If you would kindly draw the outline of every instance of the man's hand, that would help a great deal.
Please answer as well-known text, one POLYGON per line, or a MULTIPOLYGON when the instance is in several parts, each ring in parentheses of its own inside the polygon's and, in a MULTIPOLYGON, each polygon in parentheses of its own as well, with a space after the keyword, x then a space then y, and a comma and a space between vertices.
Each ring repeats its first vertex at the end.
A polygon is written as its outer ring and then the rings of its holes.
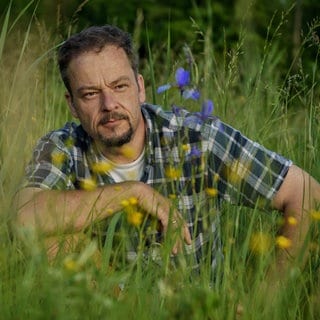
POLYGON ((273 201, 274 208, 282 212, 284 216, 284 224, 281 231, 282 235, 289 239, 291 246, 286 250, 282 250, 279 254, 277 272, 280 277, 288 271, 289 257, 294 261, 302 252, 302 248, 308 232, 310 223, 310 213, 312 209, 316 210, 320 204, 320 186, 318 182, 307 173, 293 164, 290 168, 280 188, 273 201), (290 218, 294 218, 296 223, 294 224, 290 224, 290 218))
POLYGON ((157 218, 161 223, 164 234, 166 234, 169 228, 171 230, 173 235, 176 229, 180 231, 181 237, 178 237, 172 250, 172 254, 176 254, 181 251, 183 246, 182 241, 183 239, 187 244, 191 244, 191 236, 187 225, 180 213, 173 207, 171 201, 163 196, 159 193, 146 184, 140 185, 141 189, 138 194, 138 202, 140 207, 146 212, 157 218))

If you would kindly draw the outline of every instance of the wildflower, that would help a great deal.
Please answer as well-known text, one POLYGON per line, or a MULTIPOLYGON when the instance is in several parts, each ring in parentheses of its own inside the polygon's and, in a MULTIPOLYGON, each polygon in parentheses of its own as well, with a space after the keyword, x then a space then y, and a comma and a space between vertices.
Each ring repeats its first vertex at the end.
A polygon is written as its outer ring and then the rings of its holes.
POLYGON ((158 86, 157 93, 159 94, 164 92, 170 89, 171 88, 171 84, 167 84, 163 85, 159 87, 158 86))
POLYGON ((213 176, 213 181, 216 183, 219 181, 220 177, 218 173, 215 173, 213 176))
POLYGON ((183 144, 182 146, 182 150, 185 151, 189 151, 190 149, 190 145, 188 144, 183 144))
POLYGON ((176 179, 180 177, 181 175, 181 170, 173 167, 172 166, 168 166, 165 170, 165 174, 168 178, 172 179, 176 179))
POLYGON ((320 211, 312 210, 311 209, 310 215, 311 213, 311 218, 317 221, 320 221, 320 211))
POLYGON ((201 156, 201 152, 198 148, 198 147, 193 145, 191 148, 190 155, 191 157, 196 158, 200 157, 201 156))
POLYGON ((75 143, 73 138, 72 137, 68 137, 68 138, 65 142, 66 147, 70 149, 73 145, 74 147, 74 143, 75 143))
POLYGON ((107 215, 112 215, 114 212, 114 210, 113 210, 109 208, 109 209, 106 210, 107 215))
POLYGON ((199 100, 200 98, 200 93, 197 89, 193 88, 189 89, 186 89, 182 90, 182 96, 184 99, 188 99, 199 100))
POLYGON ((63 262, 63 265, 66 270, 70 272, 76 272, 78 271, 80 266, 79 265, 74 259, 70 257, 66 257, 63 262))
POLYGON ((258 232, 251 235, 249 246, 251 251, 258 254, 266 254, 269 250, 271 246, 271 237, 267 234, 260 232, 258 232))
POLYGON ((218 192, 219 191, 215 188, 206 188, 205 191, 208 196, 213 197, 217 196, 218 192))
POLYGON ((181 114, 182 108, 175 105, 172 106, 172 111, 176 116, 180 116, 181 114))
POLYGON ((249 164, 244 164, 239 161, 240 160, 234 160, 226 169, 226 174, 228 181, 234 184, 238 184, 239 183, 248 175, 249 171, 249 164))
POLYGON ((130 147, 124 146, 122 149, 122 155, 127 158, 130 159, 132 159, 135 155, 134 149, 130 147))
POLYGON ((174 200, 178 197, 174 194, 169 194, 169 196, 168 197, 172 200, 174 200))
POLYGON ((184 68, 181 67, 176 70, 175 77, 176 82, 173 84, 167 84, 160 86, 157 90, 157 94, 162 93, 168 90, 173 86, 177 87, 180 91, 181 95, 184 99, 190 99, 198 100, 200 97, 200 93, 197 89, 193 88, 187 88, 190 84, 190 71, 184 69, 184 68))
POLYGON ((129 204, 133 206, 138 204, 138 199, 135 197, 130 197, 128 200, 129 204))
POLYGON ((212 101, 212 100, 207 99, 209 100, 205 100, 202 104, 202 107, 201 112, 192 113, 188 116, 187 117, 184 122, 185 125, 193 124, 197 124, 201 125, 212 113, 214 109, 214 105, 212 101))
POLYGON ((113 165, 105 161, 101 161, 101 162, 92 163, 91 168, 94 173, 101 174, 105 173, 111 170, 113 165))
POLYGON ((177 69, 175 76, 176 81, 176 85, 178 86, 180 90, 183 90, 184 87, 189 85, 190 81, 190 72, 181 67, 177 69))
POLYGON ((121 201, 121 205, 123 208, 127 208, 130 204, 130 202, 126 199, 121 201))
POLYGON ((127 214, 127 219, 129 223, 137 227, 141 225, 143 220, 143 214, 141 212, 135 211, 136 212, 131 212, 127 214))
POLYGON ((289 225, 293 225, 291 226, 297 225, 298 222, 296 218, 292 216, 289 216, 287 219, 289 225))
POLYGON ((88 191, 92 191, 96 189, 97 185, 97 184, 95 180, 91 178, 92 179, 84 179, 80 181, 80 185, 81 189, 88 191))
POLYGON ((66 158, 66 154, 62 152, 58 151, 54 151, 51 156, 52 161, 54 165, 58 166, 62 164, 65 160, 66 158))
POLYGON ((283 249, 287 249, 291 247, 292 243, 291 239, 288 238, 284 236, 278 236, 276 239, 276 243, 279 248, 283 249))

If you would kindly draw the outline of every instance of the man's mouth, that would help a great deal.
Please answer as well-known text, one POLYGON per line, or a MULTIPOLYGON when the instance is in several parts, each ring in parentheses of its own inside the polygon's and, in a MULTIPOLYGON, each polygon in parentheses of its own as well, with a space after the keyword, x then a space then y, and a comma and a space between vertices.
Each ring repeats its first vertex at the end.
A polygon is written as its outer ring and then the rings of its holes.
POLYGON ((111 113, 113 114, 108 114, 103 117, 100 121, 99 124, 101 125, 114 124, 121 120, 128 120, 128 117, 125 115, 120 114, 116 113, 111 113))

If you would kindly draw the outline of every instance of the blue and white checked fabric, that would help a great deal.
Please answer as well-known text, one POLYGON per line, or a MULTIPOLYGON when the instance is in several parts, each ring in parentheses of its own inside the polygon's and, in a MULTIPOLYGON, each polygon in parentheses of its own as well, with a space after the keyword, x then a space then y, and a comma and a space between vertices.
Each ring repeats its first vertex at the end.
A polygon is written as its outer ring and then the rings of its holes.
MULTIPOLYGON (((219 222, 218 205, 220 201, 225 200, 238 204, 249 206, 259 206, 263 209, 268 209, 271 201, 281 184, 292 162, 252 141, 230 126, 222 122, 216 117, 208 117, 203 123, 187 121, 193 114, 181 109, 176 112, 165 111, 159 106, 144 104, 142 110, 147 125, 145 153, 145 168, 141 181, 153 187, 163 195, 171 198, 187 222, 193 238, 193 244, 185 247, 186 258, 191 268, 198 268, 202 260, 210 256, 213 268, 222 255, 221 242, 219 231, 219 222), (206 190, 217 189, 217 195, 214 200, 206 190)), ((69 190, 80 189, 81 181, 95 177, 98 187, 115 183, 108 173, 102 174, 93 173, 92 164, 104 160, 103 156, 99 153, 93 142, 80 125, 68 122, 63 128, 51 132, 39 140, 33 154, 33 158, 26 169, 26 176, 23 186, 47 189, 69 190), (53 161, 55 154, 63 155, 58 163, 53 161)), ((128 256, 135 257, 134 245, 128 251, 128 256)), ((157 234, 154 239, 161 239, 161 234, 157 234)))

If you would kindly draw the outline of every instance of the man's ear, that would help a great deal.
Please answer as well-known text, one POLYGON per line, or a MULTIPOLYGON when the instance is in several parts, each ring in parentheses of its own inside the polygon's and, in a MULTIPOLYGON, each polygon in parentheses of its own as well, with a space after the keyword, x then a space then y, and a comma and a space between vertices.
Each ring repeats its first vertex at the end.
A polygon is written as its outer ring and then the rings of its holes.
POLYGON ((140 103, 144 103, 146 99, 146 95, 145 91, 144 80, 143 76, 140 74, 138 74, 137 80, 139 91, 139 101, 140 103))
POLYGON ((68 91, 65 95, 65 97, 67 101, 70 111, 73 116, 73 117, 78 118, 78 114, 73 102, 73 100, 69 92, 68 91))

